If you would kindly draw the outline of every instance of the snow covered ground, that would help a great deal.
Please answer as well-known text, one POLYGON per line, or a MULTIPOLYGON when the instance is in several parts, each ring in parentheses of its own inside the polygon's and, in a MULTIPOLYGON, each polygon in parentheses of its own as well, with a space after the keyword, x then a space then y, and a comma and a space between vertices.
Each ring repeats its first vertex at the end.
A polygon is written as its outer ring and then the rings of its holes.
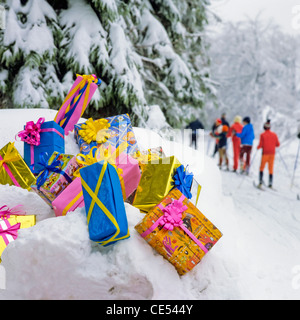
MULTIPOLYGON (((155 132, 135 127, 136 136, 141 148, 156 147, 162 145, 166 155, 176 155, 183 164, 188 164, 203 188, 201 194, 198 207, 223 233, 223 237, 194 270, 180 278, 173 266, 159 255, 135 232, 134 227, 144 216, 138 210, 126 203, 126 208, 131 238, 108 248, 102 248, 89 241, 84 209, 80 209, 64 217, 56 218, 46 203, 35 194, 15 187, 0 186, 0 205, 14 206, 18 204, 23 204, 28 214, 37 214, 37 225, 31 229, 20 230, 18 239, 9 245, 3 253, 1 267, 5 269, 6 290, 0 290, 0 299, 147 299, 201 300, 208 299, 300 299, 300 253, 300 202, 296 198, 300 182, 299 172, 295 180, 296 187, 290 190, 291 179, 278 158, 276 164, 275 186, 279 192, 268 191, 262 192, 254 188, 252 183, 257 174, 259 159, 257 154, 250 177, 245 177, 229 172, 220 172, 216 165, 217 157, 213 159, 207 155, 207 145, 197 151, 175 142, 169 142, 160 138, 155 132)), ((55 111, 34 109, 36 110, 0 110, 0 122, 1 126, 0 147, 13 140, 17 132, 21 130, 26 121, 35 120, 42 116, 48 121, 54 119, 55 111)), ((291 175, 296 153, 298 140, 294 139, 282 147, 281 151, 291 175)), ((66 153, 77 154, 78 148, 72 134, 66 138, 66 153)), ((23 154, 22 142, 16 142, 17 149, 23 154)), ((0 269, 0 284, 4 274, 0 269)))

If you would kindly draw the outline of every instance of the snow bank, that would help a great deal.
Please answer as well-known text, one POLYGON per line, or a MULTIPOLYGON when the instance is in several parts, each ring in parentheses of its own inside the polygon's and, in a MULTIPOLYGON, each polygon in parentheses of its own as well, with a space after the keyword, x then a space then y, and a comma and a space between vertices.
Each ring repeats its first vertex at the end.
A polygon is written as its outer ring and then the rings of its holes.
MULTIPOLYGON (((154 251, 135 231, 134 227, 144 215, 138 210, 126 203, 126 209, 131 235, 130 239, 120 242, 109 248, 103 248, 93 243, 89 239, 84 209, 79 209, 65 217, 56 218, 52 210, 37 195, 18 188, 0 185, 0 204, 12 206, 23 203, 28 214, 37 214, 37 225, 29 229, 20 230, 18 239, 8 246, 2 256, 2 265, 6 271, 6 290, 0 290, 0 299, 170 299, 242 299, 244 288, 239 286, 238 281, 241 276, 238 258, 236 257, 237 241, 242 236, 236 223, 234 207, 232 200, 223 196, 221 186, 221 175, 213 160, 203 154, 188 147, 164 140, 157 134, 145 129, 135 128, 135 132, 141 148, 162 146, 167 156, 174 154, 184 164, 188 164, 203 187, 198 207, 223 233, 223 237, 217 244, 189 274, 180 277, 173 266, 154 251)), ((36 120, 43 115, 47 121, 54 119, 55 111, 34 109, 32 110, 0 110, 0 122, 2 129, 0 140, 1 147, 13 140, 17 132, 21 130, 26 121, 36 120)), ((66 139, 66 153, 77 154, 79 150, 71 134, 66 139)), ((17 149, 23 154, 23 146, 21 142, 16 142, 17 149)))

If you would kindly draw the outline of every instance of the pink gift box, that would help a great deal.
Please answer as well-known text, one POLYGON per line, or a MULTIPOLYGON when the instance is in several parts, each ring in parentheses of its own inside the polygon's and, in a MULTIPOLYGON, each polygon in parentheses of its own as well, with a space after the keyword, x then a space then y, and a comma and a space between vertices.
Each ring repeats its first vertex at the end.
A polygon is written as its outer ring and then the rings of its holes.
MULTIPOLYGON (((127 154, 123 152, 116 159, 116 166, 124 172, 120 174, 123 178, 125 187, 126 198, 123 200, 126 200, 137 188, 139 184, 141 176, 141 174, 138 161, 127 154)), ((113 152, 116 149, 112 148, 113 152)), ((122 187, 122 183, 121 181, 121 185, 122 187)))
POLYGON ((65 216, 68 212, 72 212, 76 210, 77 208, 81 208, 84 207, 84 200, 82 190, 81 179, 82 178, 78 177, 52 202, 52 205, 56 216, 65 216))
POLYGON ((54 121, 60 125, 64 130, 66 136, 72 131, 84 112, 101 82, 101 80, 97 79, 95 75, 88 76, 86 75, 77 75, 77 79, 76 79, 65 100, 59 110, 56 116, 54 121), (77 101, 77 96, 79 98, 77 101))

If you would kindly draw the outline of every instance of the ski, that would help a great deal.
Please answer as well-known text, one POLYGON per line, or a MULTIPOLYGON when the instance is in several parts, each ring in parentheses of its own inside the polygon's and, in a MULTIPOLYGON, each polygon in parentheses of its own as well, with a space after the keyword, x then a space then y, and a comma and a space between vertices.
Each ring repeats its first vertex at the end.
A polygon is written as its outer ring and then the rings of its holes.
POLYGON ((266 191, 264 187, 258 185, 258 183, 257 185, 255 181, 253 181, 253 186, 259 190, 262 191, 266 191))

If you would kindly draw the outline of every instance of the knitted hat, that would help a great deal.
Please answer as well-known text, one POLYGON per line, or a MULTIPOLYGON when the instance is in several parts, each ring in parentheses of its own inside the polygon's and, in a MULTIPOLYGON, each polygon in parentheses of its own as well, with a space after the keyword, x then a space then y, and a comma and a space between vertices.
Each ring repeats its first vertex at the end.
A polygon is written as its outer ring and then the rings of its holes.
POLYGON ((222 121, 219 117, 217 120, 216 118, 216 123, 222 124, 222 121))
POLYGON ((264 129, 267 130, 271 128, 271 121, 269 118, 266 123, 264 125, 264 129))
POLYGON ((245 122, 249 124, 251 121, 250 117, 245 117, 243 120, 243 122, 245 122))

